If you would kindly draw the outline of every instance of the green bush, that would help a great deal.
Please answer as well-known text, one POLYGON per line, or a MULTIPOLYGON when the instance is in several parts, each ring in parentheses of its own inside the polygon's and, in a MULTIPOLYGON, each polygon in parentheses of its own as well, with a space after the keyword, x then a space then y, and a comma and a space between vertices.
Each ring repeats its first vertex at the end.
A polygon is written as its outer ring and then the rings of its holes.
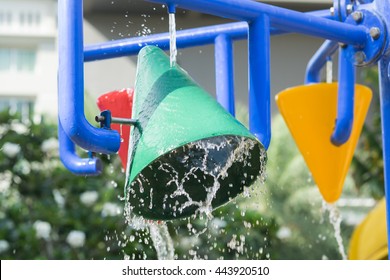
MULTIPOLYGON (((58 142, 56 136, 56 126, 43 121, 39 123, 22 123, 14 116, 10 116, 7 112, 0 114, 0 179, 0 244, 0 258, 5 259, 122 259, 124 250, 135 252, 135 258, 143 258, 143 252, 153 257, 154 251, 148 246, 127 242, 124 236, 128 236, 130 229, 126 225, 123 216, 123 202, 118 198, 123 196, 124 174, 119 163, 115 158, 109 162, 106 157, 102 157, 106 167, 103 174, 98 177, 80 177, 72 174, 64 168, 58 157, 58 142)), ((87 153, 80 151, 84 157, 87 153)))

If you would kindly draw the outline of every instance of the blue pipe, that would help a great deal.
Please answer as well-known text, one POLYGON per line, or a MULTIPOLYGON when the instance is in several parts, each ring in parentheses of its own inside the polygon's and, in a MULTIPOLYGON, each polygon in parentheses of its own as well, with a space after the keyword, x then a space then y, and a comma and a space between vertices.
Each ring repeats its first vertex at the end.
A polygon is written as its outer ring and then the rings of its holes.
POLYGON ((320 74, 321 72, 322 67, 323 68, 327 61, 328 57, 332 56, 337 50, 338 48, 338 43, 334 41, 326 40, 310 60, 307 66, 305 80, 305 84, 315 83, 319 83, 321 80, 320 74))
MULTIPOLYGON (((124 56, 137 55, 141 48, 147 45, 155 45, 164 50, 169 50, 170 37, 169 33, 163 33, 142 37, 136 37, 127 39, 123 39, 109 42, 86 46, 84 50, 84 61, 87 62, 98 60, 109 59, 124 56)), ((177 32, 177 48, 185 48, 210 44, 213 44, 216 37, 222 34, 228 36, 234 40, 243 39, 247 39, 248 25, 246 22, 238 22, 211 26, 184 30, 177 32)))
MULTIPOLYGON (((215 0, 211 1, 207 0, 187 1, 189 0, 169 0, 169 4, 174 4, 178 7, 222 17, 242 21, 253 21, 262 14, 266 14, 269 18, 273 27, 284 31, 297 32, 308 35, 345 43, 357 46, 363 46, 366 44, 368 31, 364 26, 356 26, 322 18, 316 16, 269 5, 262 3, 249 0, 215 0)), ((168 0, 147 0, 151 2, 164 4, 168 0)))
POLYGON ((233 56, 233 42, 231 38, 223 34, 216 37, 215 42, 215 59, 216 81, 216 94, 218 102, 232 115, 235 116, 235 110, 234 87, 234 79, 233 56))
POLYGON ((59 148, 59 152, 60 158, 65 167, 74 174, 87 176, 88 175, 99 175, 102 171, 102 164, 100 159, 96 158, 81 158, 76 154, 75 147, 74 143, 70 140, 63 129, 60 120, 58 124, 59 148))
POLYGON ((59 96, 58 105, 59 103, 59 119, 66 134, 74 143, 83 148, 94 152, 110 154, 118 151, 120 144, 120 135, 115 131, 95 128, 85 119, 84 112, 84 77, 83 62, 84 58, 83 51, 83 30, 82 26, 83 22, 82 1, 78 0, 60 0, 58 5, 59 15, 59 96))
MULTIPOLYGON (((126 56, 137 55, 141 48, 147 45, 155 45, 165 50, 169 50, 169 33, 163 33, 140 37, 136 37, 111 41, 87 46, 84 49, 84 61, 87 62, 116 58, 126 56)), ((236 22, 205 27, 182 30, 177 32, 177 48, 185 48, 210 44, 213 44, 216 37, 223 34, 230 37, 233 40, 242 40, 247 39, 248 27, 247 22, 236 22)), ((331 19, 332 18, 328 10, 321 10, 312 12, 304 13, 313 16, 331 19)), ((271 28, 271 35, 279 35, 288 33, 287 31, 283 31, 275 28, 271 28)))
POLYGON ((389 66, 390 64, 390 56, 388 55, 381 59, 379 63, 379 71, 380 75, 379 78, 380 90, 381 112, 382 138, 383 151, 384 173, 385 188, 386 210, 387 208, 386 217, 387 222, 388 244, 388 255, 390 261, 390 133, 390 70, 389 66))
POLYGON ((336 121, 335 128, 331 137, 331 142, 336 146, 340 146, 348 141, 352 130, 354 115, 354 98, 355 76, 355 68, 354 64, 351 59, 350 51, 346 48, 340 48, 339 57, 339 75, 337 111, 337 117, 336 121))
POLYGON ((256 20, 249 23, 249 77, 249 126, 252 133, 259 139, 266 149, 268 149, 271 138, 271 121, 270 98, 270 36, 269 29, 270 23, 268 15, 260 15, 256 20))

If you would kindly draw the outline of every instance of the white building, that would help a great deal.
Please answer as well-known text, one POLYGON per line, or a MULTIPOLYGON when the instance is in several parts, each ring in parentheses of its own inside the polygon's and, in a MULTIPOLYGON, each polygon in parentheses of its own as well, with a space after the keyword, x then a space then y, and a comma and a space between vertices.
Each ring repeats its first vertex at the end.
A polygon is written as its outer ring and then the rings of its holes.
POLYGON ((56 1, 52 0, 0 0, 0 110, 10 106, 12 111, 18 111, 25 117, 29 116, 33 110, 40 113, 45 112, 49 114, 56 114, 57 94, 57 56, 56 37, 57 33, 56 28, 56 1))

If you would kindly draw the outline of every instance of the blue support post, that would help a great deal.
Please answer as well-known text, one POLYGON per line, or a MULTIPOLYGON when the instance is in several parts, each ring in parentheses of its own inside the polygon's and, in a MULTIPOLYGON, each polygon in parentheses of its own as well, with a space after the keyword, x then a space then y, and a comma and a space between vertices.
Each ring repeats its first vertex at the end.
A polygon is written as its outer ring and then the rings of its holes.
POLYGON ((95 128, 87 121, 84 115, 84 72, 83 63, 84 59, 83 40, 83 14, 82 9, 83 1, 79 0, 60 0, 58 5, 59 13, 59 82, 59 119, 66 134, 74 143, 87 150, 95 152, 110 154, 118 151, 120 144, 120 135, 115 131, 95 128))
POLYGON ((310 60, 306 69, 305 84, 315 83, 319 83, 321 79, 320 77, 321 69, 323 68, 327 61, 328 57, 332 56, 337 50, 338 48, 338 42, 328 40, 327 39, 310 60))
POLYGON ((215 58, 216 80, 216 94, 218 102, 231 114, 235 117, 235 110, 234 87, 234 79, 233 56, 233 42, 231 38, 223 34, 216 37, 215 42, 215 58))
POLYGON ((390 67, 390 56, 388 55, 380 60, 379 65, 379 69, 380 77, 379 75, 380 91, 381 113, 382 137, 383 152, 384 172, 385 187, 386 207, 387 211, 386 213, 388 241, 388 245, 389 259, 390 261, 390 67))
POLYGON ((339 57, 339 75, 337 113, 337 117, 336 121, 335 128, 331 137, 331 141, 335 146, 339 146, 347 142, 350 136, 352 130, 354 115, 354 98, 355 76, 355 69, 354 62, 351 61, 351 51, 347 48, 340 48, 339 57))
POLYGON ((268 15, 260 15, 257 19, 249 23, 249 90, 249 124, 251 132, 259 139, 266 149, 268 149, 271 138, 271 121, 270 98, 270 35, 269 31, 270 23, 268 15))
POLYGON ((60 158, 65 167, 70 171, 75 174, 80 175, 99 175, 102 170, 102 164, 99 158, 81 158, 76 154, 75 147, 74 143, 70 140, 63 129, 60 120, 58 126, 59 148, 59 152, 60 158))

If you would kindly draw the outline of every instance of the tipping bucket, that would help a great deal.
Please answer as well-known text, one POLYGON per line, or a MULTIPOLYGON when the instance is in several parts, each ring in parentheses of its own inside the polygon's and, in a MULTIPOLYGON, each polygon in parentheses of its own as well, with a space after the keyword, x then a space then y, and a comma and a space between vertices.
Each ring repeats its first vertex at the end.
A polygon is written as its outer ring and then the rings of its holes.
POLYGON ((200 212, 207 213, 229 201, 243 191, 245 186, 250 186, 264 170, 266 154, 262 144, 240 123, 227 112, 182 69, 178 66, 170 67, 169 57, 158 47, 147 46, 140 51, 139 55, 132 118, 139 120, 131 131, 129 151, 129 162, 127 171, 126 194, 132 213, 154 220, 166 220, 187 217, 200 212))

